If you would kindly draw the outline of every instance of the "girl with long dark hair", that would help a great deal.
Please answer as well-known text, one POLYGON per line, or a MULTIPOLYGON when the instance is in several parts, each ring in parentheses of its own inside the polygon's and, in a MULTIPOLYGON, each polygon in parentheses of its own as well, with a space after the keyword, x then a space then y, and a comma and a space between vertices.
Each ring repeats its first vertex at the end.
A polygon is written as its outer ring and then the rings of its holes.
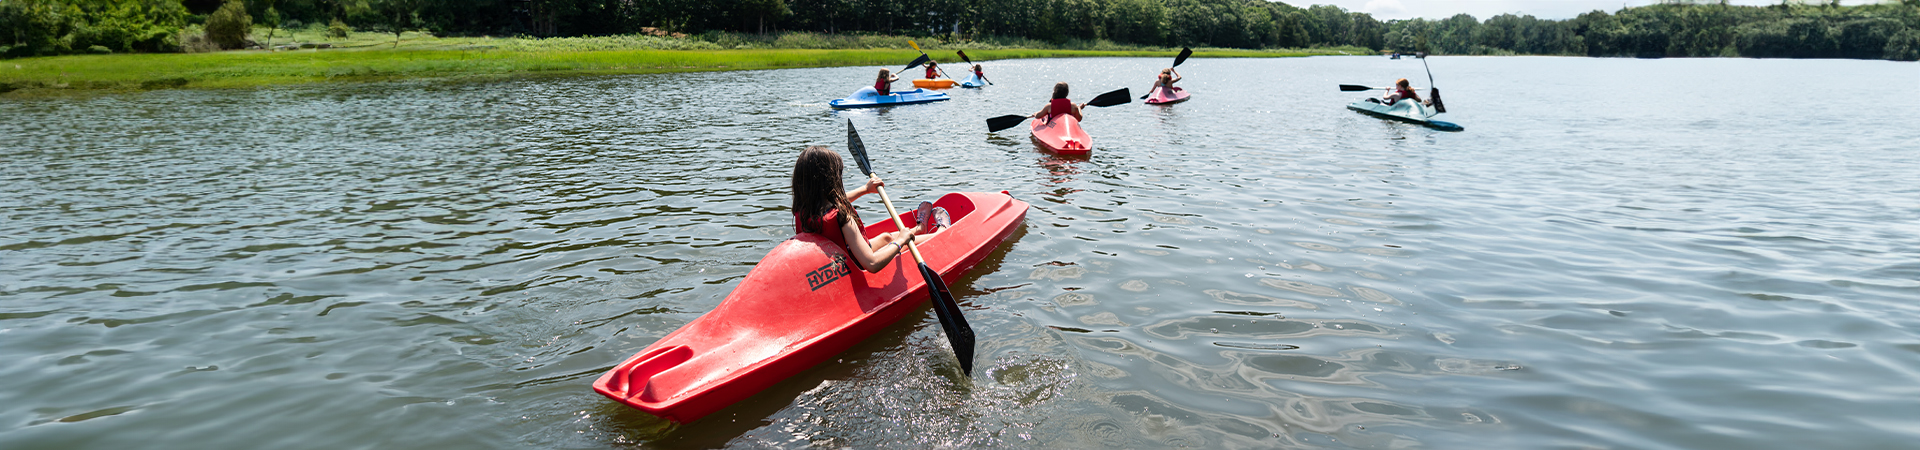
POLYGON ((810 146, 799 155, 792 178, 793 200, 792 206, 796 232, 821 234, 847 252, 863 270, 873 274, 886 267, 900 252, 905 239, 914 238, 916 243, 923 242, 936 233, 916 234, 932 231, 925 220, 916 230, 903 230, 880 234, 868 240, 862 232, 864 225, 850 202, 885 185, 878 176, 870 176, 863 186, 850 192, 844 191, 842 175, 844 165, 839 155, 828 147, 810 146))

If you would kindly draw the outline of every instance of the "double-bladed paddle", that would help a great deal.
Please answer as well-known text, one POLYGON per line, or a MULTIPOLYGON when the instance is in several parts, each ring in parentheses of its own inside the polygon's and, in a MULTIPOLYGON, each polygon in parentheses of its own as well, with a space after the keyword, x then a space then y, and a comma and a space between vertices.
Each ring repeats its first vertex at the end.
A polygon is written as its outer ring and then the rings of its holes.
POLYGON ((908 64, 901 72, 906 72, 930 61, 930 57, 923 53, 923 54, 908 64))
MULTIPOLYGON (((1112 106, 1131 102, 1130 88, 1123 88, 1118 90, 1105 93, 1097 96, 1085 104, 1088 106, 1099 107, 1112 106)), ((1031 117, 1026 115, 1005 115, 987 119, 989 132, 997 132, 1017 125, 1031 117)))
POLYGON ((1362 91, 1381 89, 1387 89, 1385 88, 1377 88, 1357 85, 1341 84, 1339 86, 1341 91, 1345 92, 1362 91))
MULTIPOLYGON (((919 62, 925 62, 930 61, 930 57, 922 50, 918 46, 918 45, 911 40, 908 40, 910 46, 917 51, 921 52, 922 56, 914 61, 919 62)), ((939 66, 935 65, 936 70, 943 76, 951 80, 952 77, 944 72, 944 69, 939 68, 939 66)), ((918 64, 914 64, 916 67, 918 64)))
MULTIPOLYGON (((1191 56, 1192 52, 1190 48, 1183 48, 1182 51, 1177 55, 1172 67, 1176 67, 1181 64, 1191 56)), ((1143 100, 1152 94, 1152 89, 1150 88, 1148 92, 1139 98, 1143 100)))
MULTIPOLYGON (((975 65, 971 61, 969 57, 962 50, 956 52, 966 63, 969 67, 975 65)), ((991 85, 995 84, 981 75, 981 79, 991 85)))
POLYGON ((1430 94, 1429 99, 1438 114, 1447 112, 1441 99, 1436 86, 1434 86, 1434 81, 1430 69, 1427 65, 1425 56, 1423 53, 1420 58, 1429 76, 1430 85, 1430 94))
MULTIPOLYGON (((912 238, 908 238, 905 245, 918 264, 918 268, 927 285, 929 299, 964 373, 970 377, 975 343, 975 336, 942 278, 927 265, 912 238)), ((848 119, 848 147, 862 172, 870 177, 873 173, 863 144, 852 123, 848 119)), ((897 228, 901 230, 909 230, 900 219, 883 187, 876 187, 876 191, 880 196, 897 228)))

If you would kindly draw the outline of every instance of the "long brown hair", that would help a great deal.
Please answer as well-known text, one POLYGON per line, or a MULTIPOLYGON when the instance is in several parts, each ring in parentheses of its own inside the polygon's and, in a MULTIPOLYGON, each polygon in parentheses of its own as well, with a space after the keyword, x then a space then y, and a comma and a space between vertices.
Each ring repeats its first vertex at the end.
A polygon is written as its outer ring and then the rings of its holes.
POLYGON ((820 220, 831 211, 839 211, 835 226, 843 226, 849 220, 859 220, 847 198, 841 175, 844 167, 841 158, 835 151, 823 146, 810 146, 801 153, 796 163, 792 179, 793 200, 792 209, 798 220, 801 232, 824 233, 828 231, 819 229, 820 220))
POLYGON ((1069 94, 1069 87, 1067 82, 1057 82, 1053 89, 1052 99, 1065 99, 1069 94))

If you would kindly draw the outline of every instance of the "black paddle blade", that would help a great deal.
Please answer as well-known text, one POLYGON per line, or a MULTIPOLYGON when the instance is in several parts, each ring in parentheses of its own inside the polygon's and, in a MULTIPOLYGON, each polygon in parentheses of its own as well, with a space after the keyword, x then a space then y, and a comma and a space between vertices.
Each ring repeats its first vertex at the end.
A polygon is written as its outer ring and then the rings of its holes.
POLYGON ((1173 66, 1176 67, 1181 64, 1189 58, 1192 54, 1191 48, 1185 48, 1183 47, 1182 51, 1177 55, 1173 66))
POLYGON ((1436 88, 1430 88, 1430 100, 1438 113, 1446 113, 1447 111, 1441 99, 1438 89, 1436 88))
POLYGON ((962 51, 957 51, 958 56, 970 66, 973 64, 968 56, 962 51))
POLYGON ((989 132, 996 132, 1016 126, 1031 117, 1023 115, 1006 115, 987 119, 987 123, 989 132))
POLYGON ((903 72, 917 67, 930 61, 930 57, 924 54, 915 59, 907 65, 902 70, 903 72))
POLYGON ((850 119, 847 121, 848 135, 848 148, 864 175, 872 176, 871 167, 862 142, 850 119))
POLYGON ((1376 89, 1370 87, 1357 85, 1341 84, 1339 89, 1344 92, 1360 91, 1364 91, 1376 89))
POLYGON ((967 322, 943 279, 923 262, 919 264, 919 268, 928 285, 929 299, 964 373, 970 377, 975 344, 975 334, 967 322))
POLYGON ((1094 98, 1085 104, 1088 106, 1101 107, 1130 103, 1132 100, 1129 88, 1123 88, 1118 90, 1102 94, 1094 98))

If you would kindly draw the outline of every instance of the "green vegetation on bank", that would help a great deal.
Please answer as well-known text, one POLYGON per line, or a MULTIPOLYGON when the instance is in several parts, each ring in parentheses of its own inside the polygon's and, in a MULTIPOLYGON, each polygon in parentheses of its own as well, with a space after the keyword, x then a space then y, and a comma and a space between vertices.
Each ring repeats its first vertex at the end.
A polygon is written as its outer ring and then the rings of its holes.
POLYGON ((1836 0, 1819 3, 1783 3, 1767 6, 1734 6, 1717 2, 1672 2, 1622 9, 1612 14, 1596 10, 1568 20, 1541 20, 1531 16, 1499 15, 1482 22, 1464 14, 1441 20, 1420 19, 1389 22, 1386 40, 1387 48, 1428 51, 1437 54, 1503 55, 1518 54, 1549 54, 1647 58, 1674 57, 1845 58, 1912 61, 1920 58, 1920 0, 1903 1, 1841 7, 1836 0))
MULTIPOLYGON (((420 78, 461 80, 556 75, 593 75, 843 66, 899 66, 918 54, 906 48, 864 49, 717 49, 712 42, 647 36, 536 39, 437 38, 409 32, 395 49, 392 41, 345 40, 333 48, 274 51, 238 51, 180 54, 80 55, 0 61, 0 92, 24 89, 158 89, 184 87, 222 88, 333 81, 372 81, 420 78)), ((1135 48, 1127 50, 1002 48, 980 43, 962 43, 974 60, 1064 57, 1171 57, 1176 50, 1135 48)), ((1364 47, 1335 49, 1277 50, 1199 49, 1195 57, 1276 57, 1369 53, 1364 47)), ((923 41, 922 47, 951 61, 952 47, 923 41)), ((789 41, 812 39, 803 36, 784 38, 789 41)), ((850 87, 866 80, 848 80, 850 87)), ((303 42, 297 34, 288 42, 303 42)))
POLYGON ((911 37, 940 49, 966 48, 981 58, 1163 55, 1169 47, 1211 47, 1201 56, 1283 56, 1394 51, 1489 55, 1528 54, 1648 57, 1720 56, 1920 60, 1920 0, 1844 6, 1833 0, 1754 7, 1681 0, 1554 21, 1507 14, 1481 21, 1465 13, 1446 19, 1381 21, 1333 6, 1298 7, 1264 0, 594 0, 0 0, 0 57, 14 58, 0 64, 0 92, 32 87, 150 88, 188 85, 218 87, 355 79, 498 77, 570 73, 597 74, 894 64, 911 37), (229 50, 290 46, 291 52, 229 50))

